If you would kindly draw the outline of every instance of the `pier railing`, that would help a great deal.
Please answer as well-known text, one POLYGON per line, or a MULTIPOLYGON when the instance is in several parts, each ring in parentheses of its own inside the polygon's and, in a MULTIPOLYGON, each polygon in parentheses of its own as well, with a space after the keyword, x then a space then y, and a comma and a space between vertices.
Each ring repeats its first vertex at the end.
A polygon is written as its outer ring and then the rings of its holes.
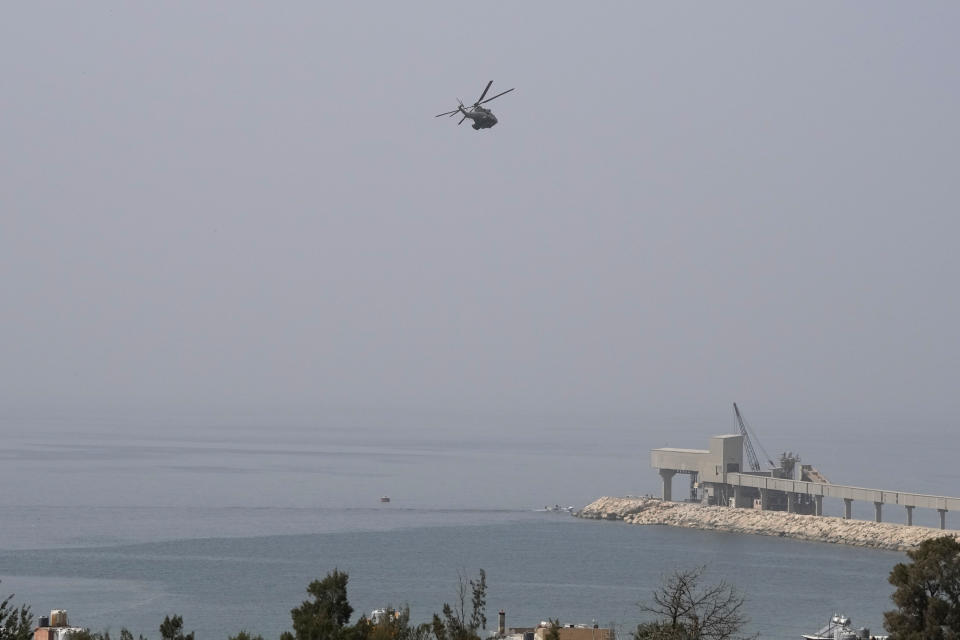
POLYGON ((735 473, 727 473, 728 484, 748 487, 761 488, 793 493, 870 502, 923 508, 940 509, 951 511, 960 511, 960 498, 857 487, 833 484, 828 484, 735 473))
POLYGON ((726 474, 727 483, 734 487, 747 487, 784 492, 788 494, 802 494, 814 496, 817 504, 817 515, 822 513, 821 501, 823 497, 838 498, 843 499, 845 504, 844 517, 849 519, 851 515, 851 505, 854 500, 873 502, 876 510, 876 522, 882 522, 881 507, 885 504, 898 505, 906 508, 908 525, 913 523, 912 510, 917 507, 935 509, 940 513, 940 529, 945 528, 945 516, 948 511, 960 511, 960 498, 896 491, 803 481, 731 472, 726 474))

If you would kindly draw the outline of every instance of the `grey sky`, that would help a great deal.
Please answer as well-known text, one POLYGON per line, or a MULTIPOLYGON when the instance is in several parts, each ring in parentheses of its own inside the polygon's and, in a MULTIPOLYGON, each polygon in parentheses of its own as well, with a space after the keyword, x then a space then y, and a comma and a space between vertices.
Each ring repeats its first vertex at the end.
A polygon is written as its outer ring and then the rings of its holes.
POLYGON ((954 421, 960 408, 957 276, 960 8, 956 3, 496 3, 107 3, 7 4, 0 28, 0 406, 28 410, 76 406, 286 408, 310 411, 332 406, 669 415, 678 411, 726 412, 733 399, 768 413, 888 414, 954 421), (482 133, 433 115, 475 98, 491 78, 494 90, 518 89, 490 104, 501 124, 482 133))

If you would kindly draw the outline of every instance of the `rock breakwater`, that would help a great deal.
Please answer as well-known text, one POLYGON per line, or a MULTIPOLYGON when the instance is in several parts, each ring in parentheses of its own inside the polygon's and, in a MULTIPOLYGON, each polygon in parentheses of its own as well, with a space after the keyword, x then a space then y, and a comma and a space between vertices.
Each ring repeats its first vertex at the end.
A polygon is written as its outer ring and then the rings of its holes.
POLYGON ((707 506, 688 503, 668 502, 655 498, 633 497, 602 497, 575 513, 579 518, 621 520, 629 524, 646 525, 663 525, 738 533, 786 537, 812 541, 900 551, 911 550, 925 540, 951 534, 960 541, 960 531, 954 531, 889 523, 883 523, 823 516, 801 515, 775 511, 763 511, 751 509, 707 506))

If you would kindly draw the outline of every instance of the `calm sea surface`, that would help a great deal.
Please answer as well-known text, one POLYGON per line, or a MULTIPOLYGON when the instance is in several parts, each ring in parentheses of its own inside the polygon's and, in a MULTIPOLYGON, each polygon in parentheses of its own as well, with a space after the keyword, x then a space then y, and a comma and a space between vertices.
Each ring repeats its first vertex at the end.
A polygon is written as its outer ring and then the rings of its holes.
MULTIPOLYGON (((306 598, 305 585, 336 567, 350 573, 349 596, 357 614, 387 605, 409 604, 415 621, 424 621, 455 597, 458 573, 487 570, 489 621, 505 608, 509 626, 529 626, 553 616, 567 623, 614 624, 623 639, 642 617, 637 607, 670 570, 708 564, 707 580, 728 580, 746 592, 753 630, 771 638, 792 638, 817 629, 837 610, 879 633, 891 590, 885 579, 902 554, 770 538, 581 520, 536 510, 554 502, 580 506, 599 496, 656 492, 658 477, 649 467, 648 448, 662 445, 702 446, 711 430, 699 427, 676 433, 675 425, 638 431, 632 424, 604 426, 558 421, 533 422, 522 429, 468 425, 449 431, 437 416, 402 428, 346 417, 331 425, 287 424, 281 429, 253 420, 221 424, 202 420, 136 421, 69 418, 41 421, 10 417, 1 423, 5 447, 0 453, 0 589, 39 614, 56 607, 69 610, 71 622, 97 630, 127 628, 155 639, 162 616, 177 612, 200 639, 224 639, 244 628, 272 639, 289 626, 289 610, 306 598)), ((808 438, 805 457, 838 482, 883 479, 870 475, 886 447, 876 447, 860 469, 834 451, 857 437, 835 430, 808 438)), ((899 465, 907 488, 930 491, 956 485, 957 475, 935 449, 924 449, 913 465, 899 465)))
MULTIPOLYGON (((635 604, 647 597, 662 575, 674 568, 708 564, 710 577, 732 581, 747 593, 755 630, 767 637, 797 638, 800 632, 814 630, 834 610, 849 612, 859 623, 879 628, 890 590, 884 579, 900 554, 765 538, 581 520, 552 514, 515 512, 432 512, 380 509, 348 513, 319 511, 295 514, 299 519, 315 518, 319 528, 332 521, 345 528, 352 519, 355 531, 228 538, 196 538, 137 544, 0 552, 5 586, 39 608, 67 608, 75 622, 97 629, 122 625, 155 637, 159 621, 165 613, 179 612, 201 638, 223 638, 245 628, 274 638, 289 625, 289 610, 305 598, 305 585, 336 566, 350 574, 349 598, 358 612, 390 604, 408 603, 415 618, 425 620, 455 595, 458 571, 488 571, 490 620, 499 608, 507 610, 509 623, 522 627, 553 616, 565 622, 614 624, 626 631, 641 618, 635 604)), ((285 509, 226 514, 229 520, 283 519, 292 515, 285 509)), ((193 514, 167 509, 158 513, 140 511, 145 519, 190 518, 193 514)), ((70 520, 68 515, 52 518, 62 525, 70 520)))

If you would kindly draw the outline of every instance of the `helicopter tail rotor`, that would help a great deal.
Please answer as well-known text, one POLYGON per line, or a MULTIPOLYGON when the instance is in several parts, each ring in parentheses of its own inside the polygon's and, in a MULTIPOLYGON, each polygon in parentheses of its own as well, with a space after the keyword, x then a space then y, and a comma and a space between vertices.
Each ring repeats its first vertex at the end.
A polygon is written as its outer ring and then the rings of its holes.
POLYGON ((453 110, 449 112, 445 112, 437 115, 434 117, 438 117, 445 116, 452 117, 462 112, 466 108, 462 101, 458 97, 458 108, 453 110))

